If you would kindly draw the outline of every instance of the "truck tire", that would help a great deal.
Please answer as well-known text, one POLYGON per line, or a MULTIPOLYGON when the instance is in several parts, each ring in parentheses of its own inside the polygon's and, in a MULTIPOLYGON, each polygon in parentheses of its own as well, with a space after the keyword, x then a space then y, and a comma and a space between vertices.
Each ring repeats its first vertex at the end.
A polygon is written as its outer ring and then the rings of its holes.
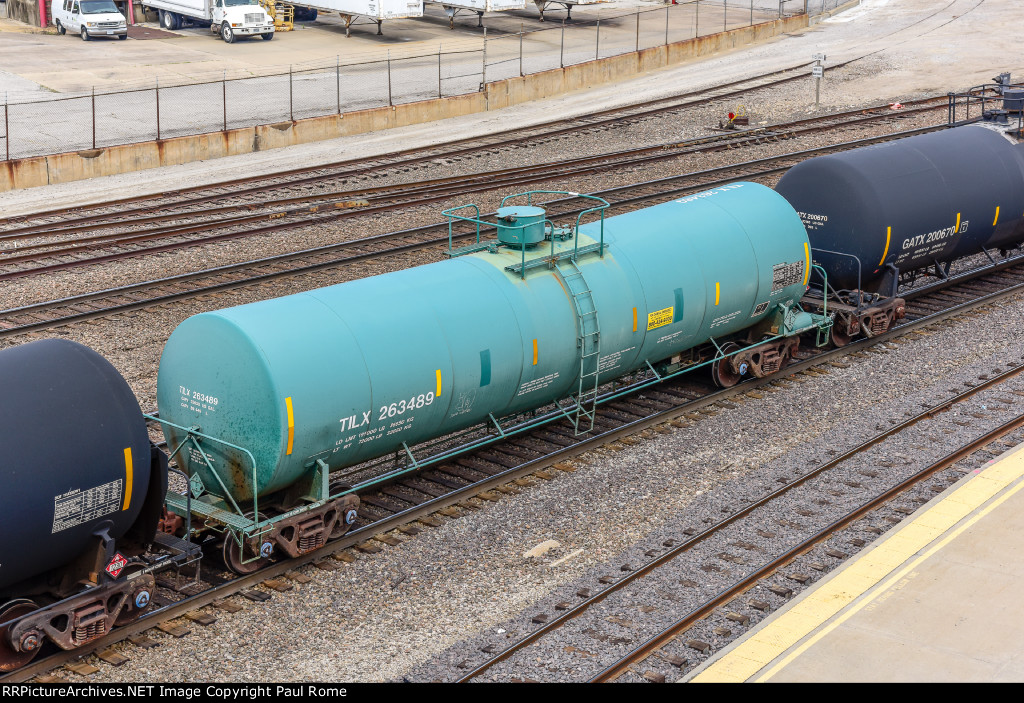
POLYGON ((261 36, 263 40, 269 41, 273 39, 275 34, 275 32, 271 32, 267 33, 262 33, 261 36))
POLYGON ((80 31, 80 35, 83 41, 89 41, 90 39, 87 30, 85 26, 82 26, 80 31))
POLYGON ((67 32, 66 31, 65 27, 58 21, 56 23, 56 28, 59 35, 63 35, 67 32))
POLYGON ((229 44, 234 42, 234 37, 233 32, 228 22, 224 22, 221 26, 220 34, 224 42, 229 44))
POLYGON ((127 38, 127 34, 123 35, 118 35, 118 40, 126 40, 127 38))
POLYGON ((172 31, 178 29, 180 24, 178 17, 175 13, 161 10, 161 25, 167 30, 172 31))

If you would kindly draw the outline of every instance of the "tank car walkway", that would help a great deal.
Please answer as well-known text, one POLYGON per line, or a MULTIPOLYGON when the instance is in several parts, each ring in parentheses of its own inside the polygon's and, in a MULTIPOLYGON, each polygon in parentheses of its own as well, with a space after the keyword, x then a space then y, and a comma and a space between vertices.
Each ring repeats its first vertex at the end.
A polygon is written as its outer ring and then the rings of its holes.
POLYGON ((683 680, 695 682, 789 682, 1024 681, 1024 597, 1024 448, 1023 444, 952 487, 759 626, 683 680))

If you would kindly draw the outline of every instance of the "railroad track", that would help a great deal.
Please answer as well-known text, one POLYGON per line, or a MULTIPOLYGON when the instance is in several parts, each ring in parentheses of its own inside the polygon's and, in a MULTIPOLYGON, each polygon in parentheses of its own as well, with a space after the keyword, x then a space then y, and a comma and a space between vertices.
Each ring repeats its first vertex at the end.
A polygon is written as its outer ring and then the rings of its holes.
MULTIPOLYGON (((397 477, 384 482, 364 479, 360 496, 363 501, 362 515, 351 533, 302 558, 273 564, 251 575, 229 579, 225 574, 211 574, 197 593, 194 584, 185 583, 179 600, 171 603, 165 595, 158 609, 96 642, 91 651, 97 651, 152 628, 238 593, 251 595, 254 586, 270 582, 281 588, 281 578, 310 562, 322 568, 337 568, 330 557, 352 549, 370 553, 381 550, 380 544, 396 544, 399 539, 386 533, 398 529, 408 535, 442 523, 442 517, 455 518, 538 480, 551 479, 558 470, 572 470, 564 463, 567 458, 640 433, 670 431, 671 424, 690 424, 698 411, 729 409, 729 399, 769 384, 785 383, 784 377, 768 377, 719 391, 685 374, 680 380, 653 387, 642 387, 643 379, 631 379, 637 392, 602 404, 592 436, 576 437, 558 413, 550 413, 549 423, 527 434, 502 439, 491 435, 482 445, 479 438, 470 437, 465 441, 481 445, 475 453, 439 462, 412 476, 397 477)), ((786 375, 804 372, 926 326, 935 325, 955 315, 1024 291, 1024 257, 991 270, 968 272, 942 285, 927 286, 906 293, 908 317, 904 323, 883 335, 840 348, 806 355, 787 369, 786 375)), ((84 655, 82 651, 60 652, 3 677, 0 681, 24 681, 84 655)))
MULTIPOLYGON (((448 245, 447 223, 436 223, 291 253, 74 296, 0 311, 0 339, 113 314, 120 313, 320 270, 448 245)), ((592 194, 607 199, 619 213, 676 198, 696 191, 739 180, 757 180, 778 175, 805 158, 864 146, 946 128, 940 125, 862 139, 675 176, 597 191, 592 194)), ((575 197, 544 202, 552 220, 574 218, 590 205, 575 197)), ((44 273, 67 267, 67 263, 34 268, 31 273, 44 273)), ((456 241, 463 242, 475 234, 465 228, 456 230, 456 241)), ((99 260, 108 261, 138 254, 130 252, 103 256, 99 260)), ((0 280, 30 274, 21 272, 0 273, 0 280)), ((149 251, 168 251, 178 245, 159 245, 149 251)), ((261 232, 275 231, 280 225, 272 224, 259 228, 261 232)))
MULTIPOLYGON (((1007 370, 890 427, 762 497, 743 505, 715 524, 699 531, 691 529, 654 546, 645 553, 649 560, 640 566, 629 566, 606 577, 606 585, 595 593, 577 592, 579 603, 562 605, 561 611, 536 617, 537 629, 491 656, 460 678, 460 682, 472 681, 546 637, 550 637, 593 606, 616 594, 618 602, 642 602, 643 595, 629 595, 629 588, 638 589, 641 580, 659 568, 673 569, 673 561, 715 538, 715 545, 727 543, 739 549, 739 554, 723 552, 717 556, 723 564, 738 565, 743 576, 683 616, 590 677, 591 682, 615 681, 629 674, 630 680, 665 681, 665 670, 681 669, 689 663, 678 653, 665 653, 662 648, 682 636, 681 648, 708 654, 712 645, 700 639, 687 638, 686 632, 720 608, 728 606, 723 619, 745 629, 752 617, 740 614, 747 609, 767 610, 768 604, 759 601, 742 603, 737 598, 770 577, 777 577, 774 582, 806 583, 812 580, 808 574, 793 570, 784 576, 781 571, 796 559, 832 539, 835 532, 846 529, 872 511, 1011 432, 1018 433, 1014 445, 1024 440, 1024 413, 984 434, 878 494, 867 490, 864 500, 842 517, 825 525, 778 555, 758 564, 760 553, 769 551, 769 546, 749 542, 744 536, 757 533, 768 542, 778 536, 769 529, 807 527, 786 519, 771 519, 768 515, 790 515, 813 523, 813 492, 809 487, 832 471, 855 491, 864 487, 856 478, 878 478, 878 471, 859 469, 874 464, 866 455, 887 440, 984 393, 991 399, 991 390, 1024 373, 1024 364, 1016 363, 1007 370)), ((592 639, 617 644, 615 634, 587 631, 592 639)), ((795 590, 788 586, 768 586, 769 590, 788 600, 795 590)), ((850 555, 832 549, 828 555, 834 566, 850 555)), ((543 657, 543 653, 531 648, 530 658, 543 657)), ((843 481, 832 477, 833 484, 843 481)))
MULTIPOLYGON (((451 140, 439 145, 398 150, 374 159, 345 160, 329 164, 285 170, 273 174, 239 178, 217 184, 187 187, 154 194, 114 199, 95 204, 56 208, 31 214, 0 219, 0 225, 15 225, 38 220, 43 227, 59 224, 70 214, 81 224, 116 217, 132 218, 170 206, 197 206, 228 199, 253 196, 262 198, 269 188, 296 188, 322 184, 328 180, 372 175, 384 169, 401 171, 439 159, 475 158, 484 152, 531 147, 566 135, 619 128, 625 124, 732 98, 749 95, 751 91, 774 87, 806 77, 809 64, 804 62, 782 69, 678 95, 646 101, 632 105, 593 112, 579 117, 559 118, 491 135, 451 140), (80 214, 88 211, 100 211, 90 217, 80 214)), ((828 71, 838 69, 851 62, 844 62, 828 67, 828 71)))
POLYGON ((945 95, 918 100, 896 115, 887 105, 811 118, 742 133, 734 133, 541 164, 406 183, 323 192, 308 192, 300 196, 267 200, 260 208, 243 202, 195 211, 139 215, 131 221, 87 218, 87 222, 24 226, 0 232, 0 280, 6 280, 253 236, 332 223, 449 202, 452 198, 485 192, 509 192, 547 181, 568 182, 572 179, 638 168, 689 155, 781 142, 827 131, 849 131, 947 109, 945 95), (99 232, 109 228, 119 229, 113 232, 99 232))

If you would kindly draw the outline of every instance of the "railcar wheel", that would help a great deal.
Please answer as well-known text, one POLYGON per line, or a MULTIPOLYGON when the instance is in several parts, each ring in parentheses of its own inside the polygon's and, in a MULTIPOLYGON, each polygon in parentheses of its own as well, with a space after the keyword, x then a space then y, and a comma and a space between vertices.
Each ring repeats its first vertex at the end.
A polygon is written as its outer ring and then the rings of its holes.
MULTIPOLYGON (((239 545, 231 534, 227 533, 224 538, 222 551, 224 562, 231 571, 240 575, 246 575, 254 572, 269 563, 269 557, 273 547, 269 542, 265 543, 261 541, 260 546, 261 554, 254 553, 247 540, 243 545, 239 545)), ((267 519, 263 514, 259 514, 258 521, 262 522, 267 519)), ((252 520, 252 512, 245 516, 252 520)))
MULTIPOLYGON (((743 373, 734 371, 728 358, 724 358, 712 364, 712 377, 715 385, 721 388, 727 388, 736 385, 742 377, 743 373)), ((733 343, 729 343, 722 347, 722 352, 727 355, 738 350, 739 346, 733 343)))
POLYGON ((831 328, 831 339, 835 347, 842 347, 846 345, 851 341, 852 337, 845 329, 840 329, 840 326, 834 322, 831 328))
POLYGON ((17 599, 0 606, 0 672, 10 672, 25 666, 38 654, 40 647, 26 652, 15 651, 7 639, 9 626, 4 624, 37 610, 38 606, 32 601, 25 599, 17 599))

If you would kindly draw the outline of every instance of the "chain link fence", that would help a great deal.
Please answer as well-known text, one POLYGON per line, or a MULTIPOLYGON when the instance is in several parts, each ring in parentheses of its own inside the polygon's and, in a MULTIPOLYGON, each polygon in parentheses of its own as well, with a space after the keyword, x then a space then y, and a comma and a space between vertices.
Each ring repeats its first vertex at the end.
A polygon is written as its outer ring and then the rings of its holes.
POLYGON ((479 48, 406 56, 354 63, 337 59, 330 64, 289 68, 288 72, 257 76, 229 77, 182 85, 154 85, 150 87, 0 105, 0 158, 14 159, 262 125, 479 92, 485 83, 536 73, 775 20, 781 16, 808 12, 813 15, 831 10, 848 0, 690 0, 676 4, 560 24, 546 29, 486 35, 479 48))

